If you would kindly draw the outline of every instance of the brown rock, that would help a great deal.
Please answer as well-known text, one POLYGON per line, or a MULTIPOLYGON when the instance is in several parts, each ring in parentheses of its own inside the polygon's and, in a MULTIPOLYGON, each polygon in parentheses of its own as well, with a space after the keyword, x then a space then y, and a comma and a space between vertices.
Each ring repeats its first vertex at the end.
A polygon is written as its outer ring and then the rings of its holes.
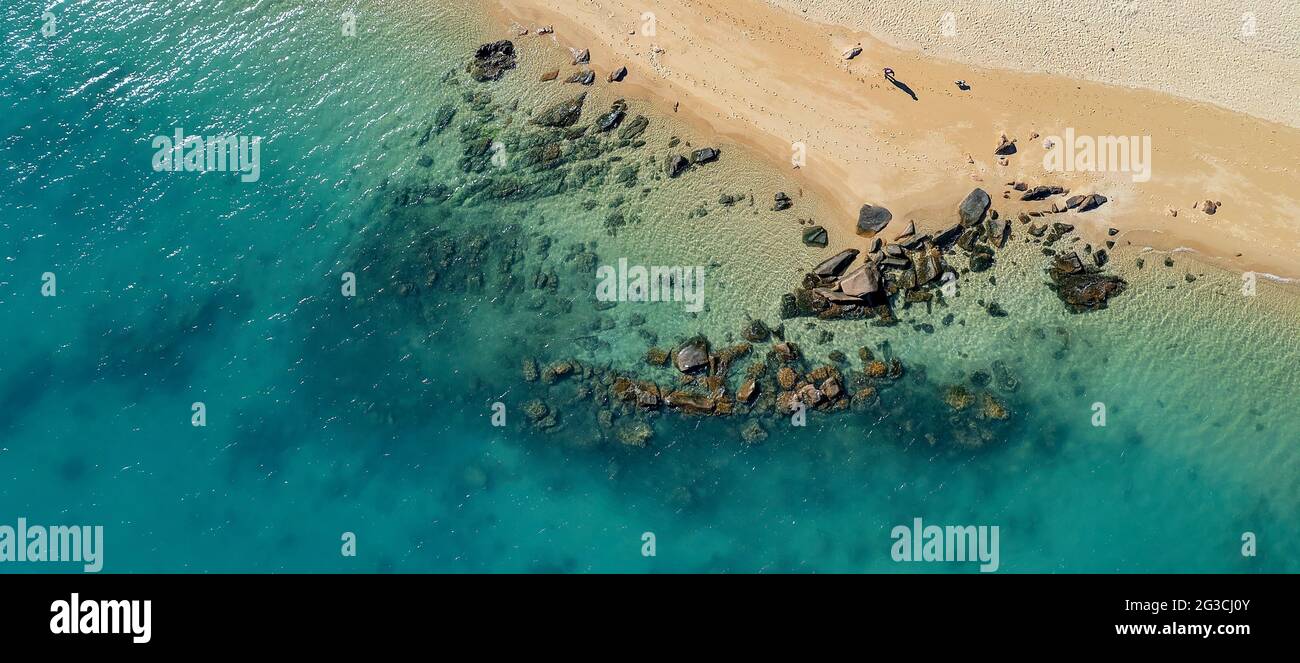
POLYGON ((777 380, 779 385, 784 389, 791 389, 795 384, 797 379, 797 375, 793 369, 787 366, 782 366, 777 373, 777 380))
POLYGON ((751 377, 742 382, 740 389, 737 393, 737 397, 739 401, 747 404, 752 403, 759 393, 759 387, 757 381, 751 377))

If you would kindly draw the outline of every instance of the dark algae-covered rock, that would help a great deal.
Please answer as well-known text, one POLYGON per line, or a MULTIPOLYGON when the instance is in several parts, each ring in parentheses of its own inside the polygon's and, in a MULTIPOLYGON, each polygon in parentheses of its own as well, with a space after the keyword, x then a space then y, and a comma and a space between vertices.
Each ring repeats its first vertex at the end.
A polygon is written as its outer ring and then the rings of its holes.
POLYGON ((588 93, 584 91, 571 98, 559 102, 543 111, 533 118, 532 122, 540 126, 558 128, 569 127, 576 123, 580 117, 588 93))
POLYGON ((467 71, 473 79, 479 82, 495 81, 501 78, 506 71, 515 68, 516 64, 515 48, 512 42, 507 39, 495 42, 481 45, 477 50, 467 66, 467 71))
POLYGON ((818 224, 805 229, 802 234, 802 240, 804 244, 809 246, 824 247, 828 245, 828 233, 826 229, 818 224))
POLYGON ((1122 278, 1105 274, 1096 269, 1088 269, 1076 253, 1072 252, 1067 255, 1059 255, 1054 258, 1048 273, 1058 297, 1074 312, 1080 312, 1105 308, 1109 299, 1123 292, 1127 284, 1122 278))

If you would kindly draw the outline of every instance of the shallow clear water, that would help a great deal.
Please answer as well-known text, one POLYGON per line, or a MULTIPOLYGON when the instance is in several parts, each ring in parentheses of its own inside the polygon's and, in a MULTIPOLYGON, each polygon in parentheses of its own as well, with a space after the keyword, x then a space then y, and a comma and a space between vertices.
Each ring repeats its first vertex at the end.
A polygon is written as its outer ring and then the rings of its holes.
MULTIPOLYGON (((973 571, 970 565, 900 564, 890 560, 890 528, 921 516, 927 523, 1000 526, 1002 571, 1298 571, 1300 532, 1300 388, 1296 296, 1266 281, 1255 298, 1239 295, 1239 277, 1150 253, 1137 271, 1138 247, 1119 246, 1113 260, 1131 285, 1106 311, 1071 315, 1045 286, 1039 247, 1014 241, 991 272, 966 279, 947 309, 903 311, 903 325, 788 320, 787 333, 817 363, 866 345, 902 359, 909 372, 869 413, 811 414, 806 428, 766 418, 767 440, 751 447, 739 441, 741 421, 656 416, 648 448, 625 448, 569 380, 550 388, 521 380, 521 359, 570 360, 671 379, 642 361, 646 350, 702 331, 719 343, 737 339, 746 314, 776 323, 779 299, 809 266, 855 238, 834 236, 828 250, 803 247, 796 219, 819 218, 817 203, 725 143, 722 160, 670 181, 660 173, 671 136, 700 145, 707 139, 652 113, 645 146, 603 149, 606 176, 549 196, 504 201, 482 187, 500 174, 464 171, 461 158, 481 116, 516 165, 528 115, 573 92, 577 86, 535 82, 568 55, 543 36, 519 37, 520 66, 500 83, 478 85, 459 73, 474 45, 499 37, 471 7, 435 2, 387 2, 360 14, 355 38, 342 36, 339 15, 313 3, 80 3, 56 10, 57 34, 41 35, 43 4, 20 0, 4 11, 4 85, 0 87, 0 234, 4 248, 0 280, 0 522, 104 524, 106 571, 973 571), (706 266, 705 310, 692 316, 678 302, 594 307, 591 264, 706 266), (264 136, 260 181, 241 183, 235 173, 154 173, 150 140, 175 130, 264 136), (944 440, 942 389, 1004 361, 1020 388, 998 392, 1013 416, 981 450, 944 440), (520 407, 538 397, 560 412, 560 425, 549 433, 530 426, 520 407), (772 193, 783 188, 797 200, 793 211, 771 212, 772 193), (345 530, 358 534, 358 557, 338 554, 345 530), (491 426, 492 402, 506 403, 509 426, 491 426), (1241 534, 1258 534, 1258 556, 1241 556, 1241 534), (339 293, 344 271, 358 275, 356 298, 339 293), (996 299, 1011 315, 989 318, 979 300, 996 299), (195 401, 207 405, 207 427, 189 425, 195 401), (457 110, 446 130, 429 131, 443 107, 457 110), (58 296, 40 296, 45 271, 57 275, 58 296), (643 558, 641 534, 655 532, 658 555, 643 558), (1107 404, 1107 426, 1091 425, 1094 402, 1107 404), (639 166, 635 186, 615 177, 628 164, 639 166), (717 204, 720 192, 745 196, 730 209, 717 204)), ((618 89, 600 82, 592 89, 583 121, 612 104, 618 89)), ((62 568, 0 565, 0 571, 62 568)))

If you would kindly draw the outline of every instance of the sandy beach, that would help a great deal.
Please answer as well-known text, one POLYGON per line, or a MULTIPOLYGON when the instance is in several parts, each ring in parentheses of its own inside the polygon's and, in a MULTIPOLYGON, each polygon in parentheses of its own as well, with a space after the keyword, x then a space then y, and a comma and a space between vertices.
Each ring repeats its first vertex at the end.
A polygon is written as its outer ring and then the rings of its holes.
MULTIPOLYGON (((805 156, 795 175, 808 194, 818 196, 835 217, 816 219, 836 233, 853 233, 862 203, 889 207, 896 220, 883 234, 897 233, 911 219, 922 231, 952 224, 958 202, 976 185, 987 189, 1001 214, 1049 210, 1058 200, 1024 202, 1009 182, 1062 186, 1074 194, 1102 193, 1107 204, 1087 213, 1048 214, 1043 220, 1073 222, 1094 245, 1107 239, 1164 250, 1189 249, 1208 262, 1231 269, 1300 279, 1300 129, 1232 110, 1159 91, 1088 81, 1091 64, 1074 76, 976 66, 889 44, 858 28, 816 21, 814 11, 787 11, 760 0, 647 0, 633 4, 612 0, 488 0, 504 37, 513 26, 530 29, 529 38, 550 38, 567 47, 588 48, 598 78, 623 65, 631 72, 619 92, 674 113, 723 146, 742 145, 774 164, 792 168, 792 157, 805 156), (1149 140, 1149 180, 1134 164, 1091 169, 1083 162, 1044 160, 1071 135, 1102 141, 1123 137, 1149 140), (1002 159, 993 153, 1003 135, 1016 142, 1016 152, 1002 159), (1206 200, 1222 203, 1213 215, 1201 210, 1206 200), (893 68, 898 86, 884 79, 883 68, 893 68), (843 53, 856 46, 863 51, 850 61, 843 53), (537 36, 537 26, 553 26, 554 33, 537 36)), ((1261 116, 1286 110, 1294 88, 1271 92, 1285 101, 1260 111, 1261 116)))

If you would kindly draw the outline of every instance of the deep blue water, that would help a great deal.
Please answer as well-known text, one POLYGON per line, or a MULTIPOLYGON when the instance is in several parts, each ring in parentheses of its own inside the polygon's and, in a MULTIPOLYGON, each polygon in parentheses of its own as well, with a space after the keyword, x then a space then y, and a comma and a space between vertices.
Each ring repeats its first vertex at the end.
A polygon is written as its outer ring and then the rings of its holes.
MULTIPOLYGON (((0 523, 104 524, 106 571, 971 571, 971 565, 900 565, 889 558, 891 528, 920 517, 933 524, 999 525, 1003 571, 1296 571, 1300 498, 1294 301, 1269 284, 1270 306, 1232 298, 1233 276, 1207 274, 1189 291, 1180 272, 1149 269, 1109 311, 1070 316, 1042 287, 1037 272, 998 272, 1013 317, 988 319, 967 295, 954 307, 962 323, 927 335, 904 325, 887 330, 837 323, 789 332, 815 355, 867 345, 899 356, 910 369, 870 413, 813 414, 806 429, 766 419, 767 441, 751 447, 739 442, 740 421, 657 416, 648 448, 626 449, 600 422, 572 379, 550 388, 520 379, 523 357, 635 368, 650 343, 669 345, 688 330, 735 336, 746 311, 775 320, 777 295, 749 282, 771 271, 731 244, 717 305, 699 319, 673 308, 596 310, 589 301, 590 261, 699 259, 702 243, 678 233, 682 208, 657 202, 667 184, 645 167, 636 187, 597 177, 553 194, 511 198, 474 167, 473 137, 491 134, 520 153, 518 126, 540 101, 522 84, 541 64, 525 63, 502 84, 476 85, 459 73, 471 47, 492 35, 470 8, 395 2, 361 14, 355 38, 342 35, 339 15, 314 3, 86 2, 55 8, 56 32, 42 35, 42 4, 20 0, 5 8, 0 120, 0 240, 0 523), (998 394, 1015 415, 977 451, 925 439, 950 417, 939 390, 996 360, 1010 364, 1021 386, 998 394), (189 133, 261 136, 261 179, 247 184, 235 173, 158 173, 151 168, 152 140, 182 127, 189 133), (528 423, 521 406, 536 397, 560 412, 560 428, 549 433, 528 423), (640 210, 640 221, 609 229, 615 207, 640 210), (1095 401, 1109 404, 1107 427, 1089 425, 1095 401), (1258 534, 1259 556, 1242 557, 1240 536, 1258 534), (341 533, 357 534, 358 556, 340 555, 341 533), (508 426, 490 425, 493 402, 507 404, 508 426), (642 532, 656 534, 657 556, 642 557, 642 532), (357 297, 340 292, 343 273, 357 274, 357 297), (207 426, 190 425, 194 402, 206 405, 207 426), (57 296, 40 294, 46 272, 57 277, 57 296), (443 131, 431 131, 445 107, 457 112, 443 131), (812 339, 825 328, 837 338, 822 347, 812 339)), ((659 162, 657 136, 606 166, 659 162)), ((743 234, 749 223, 709 201, 711 222, 743 234)), ((694 179, 699 186, 730 187, 725 164, 694 179)), ((752 251, 792 242, 764 236, 752 251)), ((55 564, 1 570, 68 570, 55 564)))

